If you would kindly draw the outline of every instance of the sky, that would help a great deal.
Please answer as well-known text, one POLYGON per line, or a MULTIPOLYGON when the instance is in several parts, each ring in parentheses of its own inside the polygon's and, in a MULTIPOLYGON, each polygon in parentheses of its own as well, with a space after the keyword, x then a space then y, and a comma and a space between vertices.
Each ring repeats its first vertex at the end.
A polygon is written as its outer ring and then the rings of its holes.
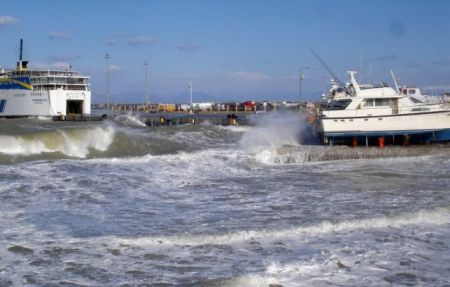
POLYGON ((145 70, 144 61, 148 62, 148 89, 151 102, 189 102, 187 83, 192 80, 194 101, 219 102, 253 100, 275 100, 298 101, 300 94, 300 69, 303 75, 301 99, 317 100, 328 90, 331 76, 311 52, 313 48, 333 72, 343 81, 348 80, 346 70, 356 70, 361 81, 365 83, 383 81, 392 85, 391 68, 401 85, 417 85, 423 87, 450 86, 450 1, 442 0, 263 0, 131 0, 123 1, 89 0, 66 1, 46 0, 1 0, 0 21, 0 67, 13 68, 18 58, 20 37, 24 39, 24 58, 30 61, 30 68, 63 69, 70 68, 90 76, 94 103, 105 102, 106 80, 106 65, 105 54, 109 53, 110 89, 113 102, 138 103, 145 101, 145 70))

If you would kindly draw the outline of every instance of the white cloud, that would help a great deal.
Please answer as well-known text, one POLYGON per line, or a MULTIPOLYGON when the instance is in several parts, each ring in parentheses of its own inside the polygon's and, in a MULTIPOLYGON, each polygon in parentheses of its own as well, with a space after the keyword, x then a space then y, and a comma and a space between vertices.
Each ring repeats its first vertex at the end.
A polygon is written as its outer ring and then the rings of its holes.
POLYGON ((48 35, 51 40, 55 40, 59 39, 66 40, 71 38, 71 37, 70 33, 66 32, 50 32, 48 35))
POLYGON ((201 48, 202 46, 198 44, 192 43, 185 43, 187 42, 180 44, 177 48, 182 51, 195 50, 201 48))
POLYGON ((4 26, 16 24, 19 21, 15 18, 10 16, 6 16, 2 15, 0 17, 0 26, 4 26))
POLYGON ((106 38, 106 43, 111 46, 115 46, 117 44, 117 40, 112 38, 108 38, 107 40, 106 38))
POLYGON ((113 71, 121 70, 121 67, 118 65, 114 64, 110 64, 109 67, 110 70, 113 71))
POLYGON ((15 18, 10 16, 0 15, 0 27, 10 26, 16 24, 19 20, 15 18))
POLYGON ((50 62, 71 62, 80 60, 82 58, 80 55, 76 54, 68 54, 64 55, 55 55, 47 57, 47 61, 50 62))
POLYGON ((232 77, 247 81, 260 81, 267 80, 271 79, 271 77, 263 73, 259 72, 239 71, 231 73, 231 75, 232 77))
POLYGON ((120 32, 116 32, 107 37, 105 41, 107 45, 114 46, 118 44, 123 41, 124 36, 120 32))
POLYGON ((65 62, 56 62, 51 64, 51 67, 59 70, 65 70, 70 68, 72 66, 69 63, 65 62))
POLYGON ((71 66, 69 63, 65 62, 61 62, 45 63, 39 63, 34 62, 30 63, 30 68, 35 69, 49 69, 54 70, 66 70, 71 68, 71 66))
POLYGON ((151 38, 152 37, 142 36, 135 36, 137 37, 132 37, 128 39, 128 43, 133 46, 137 46, 141 45, 152 44, 155 42, 155 39, 151 38))

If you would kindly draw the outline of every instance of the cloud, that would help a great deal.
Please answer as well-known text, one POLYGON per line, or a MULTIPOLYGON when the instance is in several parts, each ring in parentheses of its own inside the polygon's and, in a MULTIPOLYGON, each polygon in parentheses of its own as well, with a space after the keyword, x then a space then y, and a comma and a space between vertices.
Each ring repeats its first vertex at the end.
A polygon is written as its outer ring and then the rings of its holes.
POLYGON ((178 50, 183 51, 187 51, 196 50, 200 48, 202 48, 202 46, 198 44, 193 43, 189 43, 185 42, 177 46, 178 50))
POLYGON ((400 57, 396 54, 386 54, 388 55, 384 55, 374 58, 373 60, 374 62, 389 61, 395 60, 399 58, 400 57))
POLYGON ((51 40, 67 40, 71 38, 71 37, 70 33, 66 32, 50 32, 48 35, 51 40))
POLYGON ((231 75, 232 77, 247 81, 261 81, 271 79, 271 77, 263 73, 259 72, 239 71, 231 73, 231 75))
POLYGON ((109 68, 111 71, 116 71, 121 70, 121 67, 119 65, 113 64, 111 64, 110 63, 109 68))
POLYGON ((447 68, 450 64, 450 59, 439 59, 441 60, 421 61, 416 61, 408 63, 405 64, 406 67, 414 69, 427 69, 434 68, 432 69, 439 68, 447 68))
POLYGON ((105 41, 108 45, 113 46, 117 45, 118 40, 117 42, 117 40, 112 38, 107 38, 109 39, 105 39, 107 40, 105 41))
POLYGON ((137 47, 135 46, 144 45, 153 44, 155 41, 156 40, 152 38, 147 36, 135 36, 137 37, 132 37, 128 39, 128 43, 132 46, 137 47))
POLYGON ((75 55, 58 55, 50 56, 47 58, 49 62, 70 62, 75 61, 81 59, 81 56, 77 54, 73 54, 75 55))
POLYGON ((0 28, 8 26, 10 26, 14 25, 19 22, 19 20, 13 17, 5 15, 0 15, 0 28))
POLYGON ((406 27, 404 23, 398 20, 394 20, 393 22, 392 20, 388 27, 390 34, 396 38, 403 38, 406 33, 406 27))
POLYGON ((72 66, 68 63, 66 62, 62 62, 44 63, 40 63, 32 62, 31 64, 30 62, 30 67, 36 69, 49 69, 62 70, 66 70, 70 68, 72 66))
POLYGON ((124 36, 120 32, 116 32, 116 33, 111 34, 105 41, 107 45, 112 46, 114 46, 118 44, 123 41, 124 36))
POLYGON ((448 67, 450 64, 450 59, 443 59, 439 60, 434 60, 430 61, 430 65, 436 67, 448 67))
POLYGON ((423 68, 427 65, 425 63, 416 61, 414 62, 406 63, 404 66, 408 68, 416 69, 417 68, 423 68))

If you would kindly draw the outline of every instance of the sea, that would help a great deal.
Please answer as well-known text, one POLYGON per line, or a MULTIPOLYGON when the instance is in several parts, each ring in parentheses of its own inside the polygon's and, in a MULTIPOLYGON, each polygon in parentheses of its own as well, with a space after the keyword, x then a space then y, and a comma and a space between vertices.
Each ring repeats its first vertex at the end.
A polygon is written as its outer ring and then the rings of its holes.
POLYGON ((145 115, 130 113, 95 122, 55 122, 45 118, 0 120, 0 286, 253 286, 276 287, 299 286, 450 286, 450 145, 365 147, 326 146, 305 144, 303 118, 296 113, 273 113, 254 115, 247 126, 220 126, 209 123, 151 127, 145 125, 145 115))

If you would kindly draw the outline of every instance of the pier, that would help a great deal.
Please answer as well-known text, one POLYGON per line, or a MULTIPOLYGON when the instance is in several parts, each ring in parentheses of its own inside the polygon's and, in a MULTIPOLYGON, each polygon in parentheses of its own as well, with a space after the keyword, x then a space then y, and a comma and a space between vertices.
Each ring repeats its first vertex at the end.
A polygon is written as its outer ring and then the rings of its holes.
POLYGON ((202 124, 206 123, 216 125, 246 125, 250 124, 249 115, 252 114, 244 113, 195 113, 191 114, 187 113, 162 113, 158 114, 145 114, 140 116, 145 118, 145 124, 152 127, 157 126, 166 126, 188 124, 202 124))

